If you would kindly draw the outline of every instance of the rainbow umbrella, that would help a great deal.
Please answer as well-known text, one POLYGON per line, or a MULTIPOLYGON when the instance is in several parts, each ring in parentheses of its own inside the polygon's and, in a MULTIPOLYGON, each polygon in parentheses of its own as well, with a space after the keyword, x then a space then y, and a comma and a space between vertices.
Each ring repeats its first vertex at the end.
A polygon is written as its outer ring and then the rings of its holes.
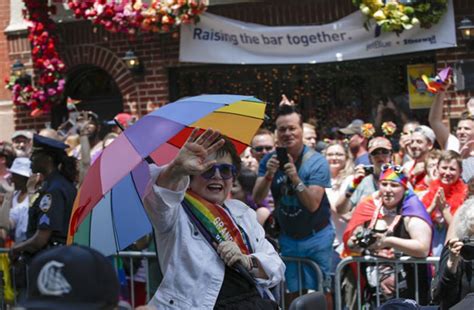
POLYGON ((218 130, 231 139, 239 153, 246 148, 257 129, 261 126, 264 116, 265 104, 255 97, 235 95, 202 95, 182 99, 158 109, 142 118, 135 124, 127 129, 102 152, 89 169, 78 192, 71 215, 68 236, 68 244, 77 243, 89 245, 108 255, 123 249, 144 235, 151 232, 151 226, 142 205, 142 200, 149 178, 148 167, 145 160, 148 156, 158 165, 165 165, 175 156, 194 128, 206 129, 211 128, 218 130))

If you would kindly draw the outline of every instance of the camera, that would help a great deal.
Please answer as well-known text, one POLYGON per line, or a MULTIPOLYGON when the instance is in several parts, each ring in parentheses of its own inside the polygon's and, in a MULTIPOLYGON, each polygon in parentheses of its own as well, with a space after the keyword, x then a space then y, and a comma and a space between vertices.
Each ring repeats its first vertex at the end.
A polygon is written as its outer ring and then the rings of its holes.
POLYGON ((372 165, 364 165, 363 167, 365 174, 365 175, 369 175, 374 173, 374 166, 372 165))
POLYGON ((460 255, 463 259, 469 261, 474 260, 474 239, 472 238, 465 238, 461 240, 463 243, 464 244, 462 248, 461 247, 460 255))
POLYGON ((373 229, 367 228, 363 228, 361 231, 356 234, 356 239, 355 244, 361 248, 366 249, 370 246, 376 242, 377 238, 375 237, 375 233, 373 229))

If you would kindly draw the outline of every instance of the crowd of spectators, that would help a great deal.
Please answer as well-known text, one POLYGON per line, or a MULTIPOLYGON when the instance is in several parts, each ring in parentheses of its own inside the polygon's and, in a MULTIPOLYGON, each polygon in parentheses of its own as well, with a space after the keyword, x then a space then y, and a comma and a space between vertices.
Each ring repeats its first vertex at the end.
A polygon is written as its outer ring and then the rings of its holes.
MULTIPOLYGON (((452 134, 442 120, 445 91, 440 91, 435 97, 427 120, 416 121, 398 113, 394 103, 386 98, 378 105, 377 114, 371 123, 367 120, 355 119, 345 127, 337 129, 330 139, 318 134, 316 120, 304 118, 298 111, 298 105, 283 96, 272 127, 259 129, 241 156, 241 172, 234 175, 230 193, 218 201, 230 198, 243 202, 255 212, 256 220, 264 229, 267 238, 280 255, 313 259, 321 269, 324 279, 319 279, 311 269, 304 267, 300 280, 296 264, 286 263, 285 278, 289 303, 300 291, 317 290, 321 280, 325 291, 329 297, 335 270, 341 258, 354 255, 372 255, 392 258, 402 255, 424 258, 430 256, 441 256, 441 273, 437 297, 442 306, 459 302, 471 290, 463 286, 456 286, 455 279, 466 277, 466 270, 471 268, 467 258, 460 258, 461 247, 469 242, 462 239, 474 238, 472 202, 469 198, 474 192, 474 116, 466 111, 452 134), (460 292, 456 297, 445 297, 446 287, 455 288, 460 292), (399 139, 394 138, 395 123, 400 131, 399 139), (463 230, 455 231, 455 223, 461 223, 463 230), (391 122, 381 122, 391 115, 391 122)), ((28 222, 28 210, 34 192, 41 182, 37 173, 32 173, 30 160, 33 150, 33 131, 22 130, 14 133, 10 141, 0 141, 0 247, 12 247, 25 241, 28 222)), ((41 130, 38 135, 66 143, 66 153, 76 159, 78 172, 74 184, 79 187, 86 172, 97 157, 124 129, 133 124, 136 119, 125 113, 118 114, 113 123, 102 123, 94 112, 76 112, 73 121, 69 120, 56 130, 49 128, 41 130)), ((354 275, 351 269, 343 272, 344 305, 349 308, 354 307, 356 283, 362 276, 365 302, 370 304, 376 285, 380 286, 384 301, 393 298, 396 278, 405 289, 399 296, 414 298, 414 270, 406 267, 402 276, 396 277, 390 267, 369 267, 360 275, 354 275), (374 280, 374 268, 384 268, 384 279, 374 280)), ((420 303, 426 305, 430 303, 429 288, 431 279, 430 270, 420 267, 417 274, 420 303)), ((266 277, 271 276, 267 265, 257 265, 266 277)), ((166 188, 171 186, 170 179, 155 181, 166 188)), ((148 211, 153 214, 154 203, 149 202, 148 211)), ((242 263, 253 263, 246 258, 241 258, 242 263)), ((203 263, 191 258, 194 265, 203 263)), ((272 253, 265 243, 265 252, 272 253)), ((169 195, 155 190, 158 195, 169 195)), ((161 304, 160 296, 154 303, 161 304)), ((180 195, 174 204, 179 205, 180 195)), ((324 123, 332 120, 317 120, 324 123)))

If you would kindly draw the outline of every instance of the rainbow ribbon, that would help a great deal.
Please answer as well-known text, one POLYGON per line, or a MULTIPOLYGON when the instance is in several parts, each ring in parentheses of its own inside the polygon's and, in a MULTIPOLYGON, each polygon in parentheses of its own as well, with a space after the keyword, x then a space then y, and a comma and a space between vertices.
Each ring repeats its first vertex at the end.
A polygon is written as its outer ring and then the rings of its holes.
POLYGON ((198 221, 197 225, 202 227, 206 230, 208 234, 203 234, 210 243, 215 242, 219 243, 225 241, 233 241, 238 245, 242 253, 248 255, 250 254, 249 248, 244 241, 242 233, 232 218, 225 209, 204 199, 191 191, 188 190, 185 195, 183 203, 184 207, 192 213, 191 219, 194 221, 198 221))

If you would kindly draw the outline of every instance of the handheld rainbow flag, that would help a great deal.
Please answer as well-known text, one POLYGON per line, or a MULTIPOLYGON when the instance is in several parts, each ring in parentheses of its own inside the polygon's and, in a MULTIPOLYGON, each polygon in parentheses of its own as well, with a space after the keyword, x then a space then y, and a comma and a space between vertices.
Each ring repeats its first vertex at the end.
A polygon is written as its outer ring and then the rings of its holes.
POLYGON ((433 94, 437 94, 440 90, 444 88, 446 80, 448 79, 452 71, 452 67, 447 67, 443 69, 434 77, 429 77, 425 75, 422 75, 421 77, 427 88, 427 91, 433 94))

